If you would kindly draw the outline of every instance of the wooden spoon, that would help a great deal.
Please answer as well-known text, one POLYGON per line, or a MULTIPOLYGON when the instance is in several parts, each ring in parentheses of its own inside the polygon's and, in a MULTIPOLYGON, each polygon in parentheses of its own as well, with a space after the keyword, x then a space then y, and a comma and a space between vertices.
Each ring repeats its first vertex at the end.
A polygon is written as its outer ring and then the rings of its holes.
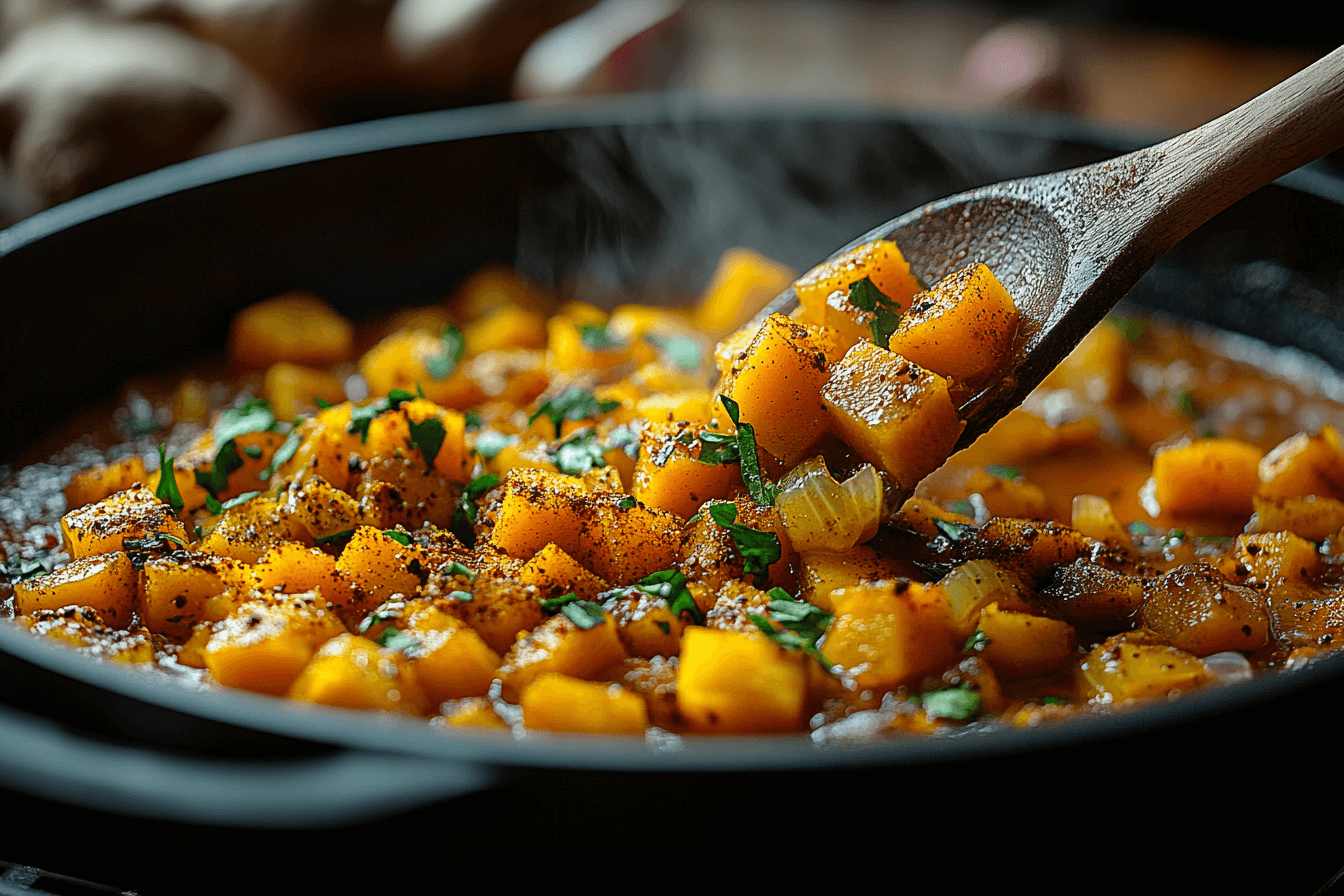
MULTIPOLYGON (((1108 161, 1071 170, 999 183, 936 201, 886 223, 844 247, 840 253, 876 239, 894 239, 913 268, 930 283, 970 262, 985 262, 1012 295, 1021 313, 1010 366, 1002 380, 968 400, 958 411, 967 424, 956 448, 965 448, 1022 400, 1100 321, 1150 267, 1196 227, 1241 198, 1302 165, 1344 145, 1344 50, 1343 46, 1277 86, 1218 119, 1166 141, 1108 161)), ((766 310, 788 312, 798 304, 791 288, 766 310)))

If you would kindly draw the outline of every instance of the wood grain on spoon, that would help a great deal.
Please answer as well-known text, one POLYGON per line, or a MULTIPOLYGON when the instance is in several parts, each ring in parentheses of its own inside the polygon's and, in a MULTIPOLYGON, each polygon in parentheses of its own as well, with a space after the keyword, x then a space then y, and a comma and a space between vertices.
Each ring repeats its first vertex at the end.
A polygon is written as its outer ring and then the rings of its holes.
MULTIPOLYGON (((928 204, 864 234, 839 252, 876 239, 893 239, 918 273, 929 283, 970 262, 985 262, 1012 295, 1022 315, 1008 372, 1002 380, 968 400, 958 411, 967 424, 956 448, 966 447, 1023 399, 1108 312, 1153 264, 1195 228, 1236 201, 1298 167, 1344 145, 1344 50, 1343 46, 1272 89, 1218 119, 1159 144, 1095 165, 987 186, 928 204)), ((791 289, 766 309, 789 311, 797 302, 791 289)))

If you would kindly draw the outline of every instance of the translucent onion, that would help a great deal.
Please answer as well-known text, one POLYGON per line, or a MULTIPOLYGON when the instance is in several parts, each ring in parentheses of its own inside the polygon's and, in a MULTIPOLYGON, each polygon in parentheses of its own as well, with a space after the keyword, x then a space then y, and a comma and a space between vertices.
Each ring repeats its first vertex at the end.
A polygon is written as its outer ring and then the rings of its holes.
POLYGON ((883 511, 883 486, 881 478, 872 465, 866 465, 843 483, 837 482, 830 474, 822 457, 815 456, 796 467, 780 482, 775 504, 786 527, 791 545, 798 551, 844 552, 876 535, 883 511))
POLYGON ((1072 503, 1071 526, 1088 537, 1101 541, 1109 540, 1127 543, 1127 532, 1119 523, 1108 500, 1096 495, 1083 494, 1075 496, 1072 503))
POLYGON ((947 597, 951 618, 960 637, 969 637, 975 630, 980 612, 985 606, 1016 594, 1022 589, 1012 576, 988 560, 971 560, 955 568, 937 583, 947 597))

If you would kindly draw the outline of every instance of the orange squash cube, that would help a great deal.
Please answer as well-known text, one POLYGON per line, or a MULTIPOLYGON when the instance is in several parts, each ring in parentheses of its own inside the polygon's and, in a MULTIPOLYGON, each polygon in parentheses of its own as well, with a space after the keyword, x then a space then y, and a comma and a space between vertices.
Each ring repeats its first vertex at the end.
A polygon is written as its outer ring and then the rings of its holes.
POLYGON ((284 361, 312 366, 326 366, 348 358, 353 350, 353 326, 325 302, 310 294, 291 292, 250 306, 233 319, 229 339, 229 356, 234 363, 247 368, 264 369, 277 362, 284 361))
POLYGON ((1260 484, 1259 467, 1263 454, 1255 445, 1234 439, 1201 438, 1162 448, 1154 454, 1152 474, 1155 498, 1163 511, 1177 514, 1188 513, 1248 517, 1253 507, 1253 498, 1260 484))
POLYGON ((834 618, 818 646, 828 661, 850 670, 860 688, 882 691, 910 683, 953 662, 961 645, 956 642, 944 599, 935 591, 928 591, 913 583, 874 583, 836 590, 831 595, 834 618))
POLYGON ((66 551, 74 558, 89 557, 120 550, 126 538, 141 539, 161 532, 185 542, 186 530, 169 505, 162 502, 147 488, 136 488, 123 491, 65 514, 60 521, 66 551))
POLYGON ((414 665, 405 655, 397 651, 381 648, 373 642, 353 634, 342 633, 324 643, 303 669, 288 690, 286 696, 293 700, 354 709, 376 709, 418 715, 429 715, 429 704, 420 686, 414 665))
POLYGON ((224 685, 279 696, 284 695, 323 643, 347 631, 335 614, 327 611, 325 603, 317 594, 288 595, 281 601, 250 601, 241 605, 216 626, 202 653, 206 667, 217 681, 224 685))
POLYGON ((521 692, 519 699, 525 726, 530 729, 581 733, 642 735, 649 724, 647 705, 641 696, 618 685, 587 681, 556 673, 547 673, 538 677, 521 692))
POLYGON ((800 278, 794 285, 807 322, 837 330, 843 335, 849 335, 852 343, 872 336, 867 326, 872 314, 853 307, 847 299, 851 284, 867 277, 885 295, 903 310, 910 307, 911 301, 921 288, 896 243, 886 240, 879 240, 862 245, 820 265, 800 278))
POLYGON ((139 571, 134 568, 127 554, 117 553, 80 558, 46 575, 14 583, 15 610, 21 615, 32 615, 40 610, 57 610, 70 605, 92 608, 109 626, 122 628, 130 624, 132 614, 138 607, 139 571))
POLYGON ((777 646, 762 633, 741 632, 691 626, 683 634, 676 683, 676 703, 691 729, 701 732, 736 733, 759 733, 797 731, 803 723, 807 697, 807 673, 804 654, 777 646))

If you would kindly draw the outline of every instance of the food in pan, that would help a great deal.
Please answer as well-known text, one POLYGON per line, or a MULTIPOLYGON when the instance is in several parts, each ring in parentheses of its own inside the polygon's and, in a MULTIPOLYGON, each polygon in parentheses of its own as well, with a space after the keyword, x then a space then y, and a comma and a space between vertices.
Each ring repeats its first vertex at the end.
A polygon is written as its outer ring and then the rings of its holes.
MULTIPOLYGON (((1042 723, 1149 701, 1294 665, 1331 649, 1344 624, 1337 545, 1344 522, 1344 453, 1333 425, 1342 408, 1222 355, 1170 324, 1128 319, 1103 323, 1027 402, 972 447, 945 461, 962 430, 956 407, 1002 372, 1016 328, 1017 308, 989 269, 974 263, 926 287, 891 242, 877 241, 830 261, 796 281, 800 309, 735 328, 790 277, 754 253, 732 252, 695 310, 560 304, 508 272, 482 271, 443 305, 407 311, 368 334, 310 295, 282 295, 241 312, 229 348, 237 381, 188 379, 153 398, 136 395, 120 413, 118 434, 139 436, 67 478, 64 510, 5 523, 8 604, 18 624, 91 653, 297 701, 413 714, 441 724, 616 734, 810 732, 819 739, 1042 723)), ((33 488, 21 473, 7 489, 33 488)))

